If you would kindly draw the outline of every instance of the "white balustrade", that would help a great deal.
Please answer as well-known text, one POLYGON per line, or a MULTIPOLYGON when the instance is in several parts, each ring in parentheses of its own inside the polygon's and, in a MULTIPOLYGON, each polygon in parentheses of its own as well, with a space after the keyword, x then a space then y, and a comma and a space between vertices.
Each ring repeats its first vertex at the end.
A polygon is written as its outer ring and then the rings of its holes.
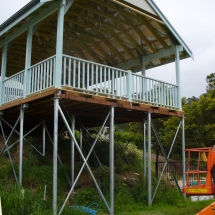
POLYGON ((132 99, 135 101, 139 102, 143 102, 157 106, 163 106, 169 108, 178 108, 177 101, 177 92, 178 86, 165 82, 154 79, 140 75, 136 74, 132 74, 133 92, 132 99))
POLYGON ((30 85, 27 87, 28 91, 27 94, 31 94, 36 92, 40 92, 45 89, 52 87, 54 85, 54 81, 55 63, 56 58, 57 57, 53 56, 49 58, 32 66, 28 69, 29 75, 29 82, 26 82, 30 85))
MULTIPOLYGON (((157 106, 161 106, 169 108, 178 108, 178 100, 177 96, 178 86, 173 84, 168 83, 147 77, 134 73, 120 69, 73 57, 71 56, 63 55, 62 78, 62 87, 67 87, 79 91, 120 99, 125 99, 131 101, 145 103, 157 106)), ((28 86, 26 87, 27 91, 26 95, 38 92, 42 92, 44 90, 54 86, 54 79, 56 56, 53 56, 30 67, 28 70, 27 78, 29 79, 27 82, 28 86)), ((10 77, 3 82, 4 86, 4 92, 3 103, 7 103, 23 96, 24 70, 10 77)))
POLYGON ((24 75, 24 71, 22 71, 18 73, 12 76, 11 76, 3 81, 4 89, 3 99, 3 103, 7 103, 15 100, 19 98, 23 97, 23 87, 24 75))
POLYGON ((104 95, 112 97, 124 98, 128 98, 127 91, 127 85, 126 81, 128 72, 127 71, 108 66, 85 60, 65 55, 63 57, 63 72, 62 85, 86 92, 104 95))

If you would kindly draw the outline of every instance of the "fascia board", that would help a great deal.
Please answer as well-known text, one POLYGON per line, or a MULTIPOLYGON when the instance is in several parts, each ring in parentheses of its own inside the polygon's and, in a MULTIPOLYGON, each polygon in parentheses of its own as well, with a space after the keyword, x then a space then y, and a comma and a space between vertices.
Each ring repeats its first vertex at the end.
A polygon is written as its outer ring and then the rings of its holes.
MULTIPOLYGON (((25 18, 29 16, 29 15, 35 11, 43 5, 46 3, 42 3, 40 2, 34 6, 29 10, 24 13, 20 16, 18 15, 20 14, 17 14, 18 18, 6 27, 0 32, 0 37, 10 29, 20 22, 25 18)), ((21 15, 22 11, 22 9, 20 12, 21 15)))

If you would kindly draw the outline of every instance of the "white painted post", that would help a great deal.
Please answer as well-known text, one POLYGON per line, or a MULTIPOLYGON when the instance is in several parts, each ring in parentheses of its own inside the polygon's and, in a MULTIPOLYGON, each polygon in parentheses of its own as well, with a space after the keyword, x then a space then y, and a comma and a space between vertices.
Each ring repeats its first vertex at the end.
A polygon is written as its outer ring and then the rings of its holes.
MULTIPOLYGON (((142 81, 142 100, 145 101, 145 95, 147 87, 146 88, 147 81, 148 80, 144 79, 142 81)), ((143 56, 142 58, 142 76, 146 77, 144 76, 146 76, 145 65, 145 61, 143 56)))
POLYGON ((56 68, 54 76, 54 84, 56 88, 61 88, 62 78, 62 67, 63 59, 62 61, 63 48, 63 44, 64 20, 64 16, 65 10, 66 0, 62 0, 62 3, 60 8, 58 11, 57 29, 56 47, 56 68))
POLYGON ((3 83, 5 79, 6 73, 7 57, 8 48, 8 44, 5 44, 3 48, 2 58, 1 73, 1 83, 0 88, 1 86, 0 90, 1 94, 0 92, 0 107, 3 103, 3 100, 5 92, 4 91, 4 85, 3 83))
POLYGON ((128 101, 132 101, 132 90, 133 92, 132 87, 132 71, 128 70, 127 72, 128 72, 126 76, 126 81, 127 87, 126 91, 127 89, 127 95, 128 101))
POLYGON ((28 70, 31 65, 32 48, 32 44, 33 30, 33 26, 30 26, 28 30, 27 37, 26 47, 26 51, 25 68, 24 78, 23 89, 23 97, 26 98, 26 97, 29 92, 29 86, 30 80, 28 80, 29 78, 29 72, 28 70))
POLYGON ((180 69, 180 52, 183 51, 183 47, 181 45, 179 46, 175 46, 175 58, 176 74, 176 83, 178 86, 178 94, 177 92, 178 96, 177 94, 178 97, 177 104, 178 102, 177 107, 180 109, 178 110, 182 110, 181 95, 181 84, 180 69))

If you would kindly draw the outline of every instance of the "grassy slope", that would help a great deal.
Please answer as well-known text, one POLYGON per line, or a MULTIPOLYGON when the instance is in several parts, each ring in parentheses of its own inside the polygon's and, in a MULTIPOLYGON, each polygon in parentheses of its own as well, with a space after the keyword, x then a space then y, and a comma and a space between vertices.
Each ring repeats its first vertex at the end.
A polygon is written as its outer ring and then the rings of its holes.
MULTIPOLYGON (((117 155, 115 158, 116 173, 115 178, 115 215, 180 215, 185 214, 194 215, 213 201, 190 202, 188 198, 187 202, 179 195, 178 191, 163 183, 159 189, 152 207, 147 207, 147 181, 142 180, 141 174, 142 170, 140 153, 131 144, 123 151, 124 147, 121 143, 121 147, 115 145, 115 151, 117 155), (133 172, 139 172, 141 176, 135 176, 133 172), (127 162, 129 160, 129 166, 127 162)), ((2 209, 4 215, 52 215, 52 153, 48 154, 46 158, 42 158, 38 156, 30 149, 26 149, 23 164, 23 184, 25 191, 24 199, 19 191, 23 188, 16 186, 16 185, 9 161, 7 156, 0 157, 0 194, 2 201, 2 209), (43 201, 44 183, 49 182, 47 189, 47 200, 43 201)), ((94 202, 98 203, 98 214, 108 214, 97 192, 94 187, 87 170, 85 170, 76 187, 77 194, 71 198, 62 215, 72 214, 76 215, 86 214, 75 210, 71 212, 70 205, 80 205, 84 206, 92 204, 94 202)), ((109 175, 109 168, 104 166, 100 168, 96 167, 95 160, 91 159, 90 163, 99 184, 107 199, 108 199, 109 180, 107 176, 109 175)), ((59 164, 58 175, 59 173, 58 188, 58 199, 59 207, 61 206, 68 192, 69 188, 64 172, 65 170, 69 172, 70 167, 66 165, 63 169, 59 164)), ((101 155, 101 162, 106 165, 108 156, 107 152, 108 146, 103 145, 103 147, 95 150, 99 150, 99 155, 101 155)), ((11 151, 15 161, 17 156, 17 151, 11 151)), ((80 161, 76 163, 76 172, 81 165, 80 161)), ((156 182, 153 178, 153 190, 156 182)), ((18 171, 17 164, 15 164, 16 173, 18 171)), ((64 157, 67 151, 63 151, 64 157)), ((66 163, 67 159, 62 161, 66 163)), ((64 150, 67 147, 63 146, 64 150)))

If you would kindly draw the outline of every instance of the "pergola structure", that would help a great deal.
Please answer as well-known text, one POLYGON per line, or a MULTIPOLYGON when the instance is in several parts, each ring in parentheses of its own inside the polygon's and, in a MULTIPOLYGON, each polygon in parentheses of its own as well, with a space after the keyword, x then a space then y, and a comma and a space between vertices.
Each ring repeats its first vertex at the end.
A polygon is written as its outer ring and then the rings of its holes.
MULTIPOLYGON (((0 97, 0 122, 1 131, 5 139, 5 145, 1 152, 7 152, 10 158, 8 140, 14 132, 19 134, 20 157, 19 164, 19 175, 14 174, 18 183, 22 185, 22 164, 23 140, 30 131, 24 135, 24 131, 35 128, 45 121, 44 132, 50 130, 53 135, 53 215, 61 214, 65 204, 64 204, 58 214, 57 207, 57 183, 58 137, 59 129, 66 125, 69 134, 72 138, 71 145, 71 176, 69 180, 71 187, 67 200, 73 190, 78 178, 74 179, 74 147, 75 145, 83 160, 83 167, 87 167, 104 202, 110 214, 114 215, 114 162, 113 158, 114 134, 114 124, 130 122, 143 122, 143 118, 148 120, 148 175, 149 179, 148 190, 148 203, 152 205, 151 190, 151 162, 150 158, 151 148, 151 119, 167 116, 176 116, 181 118, 183 131, 184 120, 181 102, 180 60, 194 56, 192 52, 152 0, 33 0, 0 26, 0 66, 1 70, 0 97), (103 125, 99 133, 100 135, 109 117, 110 129, 109 139, 110 145, 110 206, 106 201, 87 162, 96 143, 94 142, 87 157, 83 156, 82 149, 74 136, 74 129, 82 126, 89 127, 103 125), (176 85, 147 77, 145 71, 175 61, 176 85), (12 129, 7 140, 4 135, 4 122, 12 129), (61 100, 71 118, 66 119, 66 113, 61 109, 61 100), (15 129, 19 123, 19 132, 15 129)), ((184 135, 181 143, 184 148, 184 135)))

